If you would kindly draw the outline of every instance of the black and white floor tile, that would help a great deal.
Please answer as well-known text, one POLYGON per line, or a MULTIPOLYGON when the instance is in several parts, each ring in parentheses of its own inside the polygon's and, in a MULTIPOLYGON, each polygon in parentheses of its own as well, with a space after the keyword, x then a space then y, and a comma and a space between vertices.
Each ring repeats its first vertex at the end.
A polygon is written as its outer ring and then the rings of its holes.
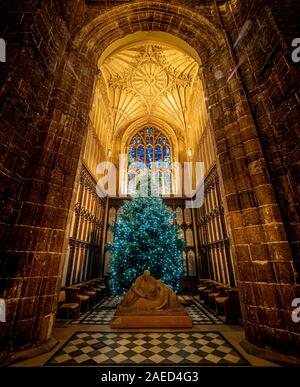
MULTIPOLYGON (((72 324, 104 325, 110 325, 117 306, 120 301, 120 297, 110 296, 101 304, 91 311, 83 315, 78 319, 72 321, 72 324)), ((225 324, 221 319, 206 308, 194 297, 186 295, 182 295, 184 296, 179 296, 180 301, 182 302, 185 308, 193 320, 193 325, 204 325, 221 324, 225 324)))
POLYGON ((142 365, 193 365, 206 366, 210 365, 225 366, 243 366, 250 365, 244 357, 225 339, 223 335, 217 332, 164 333, 124 333, 92 332, 76 332, 67 343, 52 356, 45 365, 48 366, 73 366, 142 365))
POLYGON ((72 321, 72 324, 105 325, 110 325, 113 316, 116 310, 117 306, 120 301, 121 297, 115 296, 110 296, 104 300, 101 304, 95 307, 95 308, 79 317, 79 318, 72 321))
POLYGON ((220 324, 224 324, 224 321, 220 319, 217 315, 200 303, 197 298, 189 295, 180 295, 179 298, 181 302, 193 320, 193 325, 203 325, 220 324))
POLYGON ((117 296, 111 295, 101 304, 102 308, 107 309, 116 309, 118 305, 122 298, 122 296, 117 296))

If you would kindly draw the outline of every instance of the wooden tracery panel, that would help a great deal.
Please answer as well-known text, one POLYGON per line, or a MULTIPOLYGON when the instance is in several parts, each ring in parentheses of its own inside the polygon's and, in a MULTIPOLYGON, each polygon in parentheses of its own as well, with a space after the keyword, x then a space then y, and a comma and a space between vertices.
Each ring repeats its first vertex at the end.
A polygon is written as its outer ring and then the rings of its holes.
POLYGON ((71 222, 69 244, 67 252, 66 262, 62 285, 67 286, 88 280, 94 278, 100 277, 101 273, 101 238, 103 229, 105 200, 96 194, 96 182, 84 166, 82 166, 79 183, 76 195, 74 210, 71 222))
POLYGON ((216 168, 214 167, 205 180, 205 194, 203 206, 195 211, 199 245, 199 262, 200 276, 203 278, 210 278, 225 284, 235 285, 235 279, 229 240, 224 217, 224 210, 220 194, 219 181, 216 168))

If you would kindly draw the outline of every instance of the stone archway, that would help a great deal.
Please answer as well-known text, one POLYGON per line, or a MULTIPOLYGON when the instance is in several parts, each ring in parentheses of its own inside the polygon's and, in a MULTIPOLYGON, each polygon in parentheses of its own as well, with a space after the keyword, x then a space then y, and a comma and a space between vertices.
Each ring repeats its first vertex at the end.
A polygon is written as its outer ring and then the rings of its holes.
MULTIPOLYGON (((214 131, 219 173, 221 178, 228 226, 235 254, 234 258, 241 299, 247 339, 256 345, 267 346, 284 351, 288 342, 295 353, 299 347, 299 328, 291 322, 289 314, 291 300, 295 297, 294 274, 291 254, 257 132, 242 84, 238 76, 228 84, 225 77, 218 80, 214 75, 218 71, 229 72, 235 65, 222 29, 214 27, 219 23, 214 9, 202 7, 195 12, 192 7, 155 1, 145 1, 118 6, 106 12, 100 8, 101 15, 93 19, 97 6, 86 15, 91 20, 84 26, 77 27, 81 9, 70 8, 63 24, 64 38, 60 43, 52 73, 53 77, 50 96, 45 101, 48 110, 39 117, 37 126, 39 133, 38 139, 34 142, 29 170, 24 175, 20 199, 14 206, 20 206, 16 220, 9 225, 9 231, 6 236, 6 245, 8 252, 3 260, 5 288, 4 295, 8 301, 9 317, 8 323, 1 327, 1 338, 4 348, 9 342, 14 350, 47 342, 52 334, 65 251, 68 219, 86 131, 93 87, 97 72, 97 61, 101 53, 114 41, 136 31, 151 30, 166 31, 186 41, 197 51, 203 62, 203 76, 207 95, 211 106, 210 117, 214 131), (72 32, 67 32, 66 24, 72 32)), ((17 69, 10 82, 17 82, 17 69)), ((47 13, 42 7, 38 12, 47 13)), ((34 21, 39 26, 38 16, 34 21)))

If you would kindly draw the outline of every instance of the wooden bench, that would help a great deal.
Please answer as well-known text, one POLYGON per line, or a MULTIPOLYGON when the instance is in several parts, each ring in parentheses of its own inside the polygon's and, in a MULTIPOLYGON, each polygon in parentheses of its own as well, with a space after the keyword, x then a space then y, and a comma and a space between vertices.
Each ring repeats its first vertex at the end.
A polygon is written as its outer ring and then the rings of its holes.
POLYGON ((87 295, 79 293, 81 292, 80 286, 79 285, 75 285, 65 289, 65 290, 67 293, 68 294, 79 302, 80 306, 80 312, 87 312, 89 309, 89 301, 90 297, 87 295))
POLYGON ((224 285, 218 286, 220 285, 216 285, 216 287, 212 291, 208 293, 208 305, 212 308, 216 308, 216 299, 219 298, 225 297, 227 293, 228 287, 224 285))
POLYGON ((198 292, 200 296, 200 299, 212 309, 215 309, 217 313, 225 316, 226 323, 231 324, 239 323, 241 313, 238 292, 236 288, 233 288, 227 285, 213 280, 206 279, 201 281, 198 287, 198 292))
POLYGON ((91 280, 86 283, 87 285, 92 287, 92 288, 96 293, 96 302, 100 302, 107 294, 107 286, 99 279, 95 279, 97 280, 91 280))
POLYGON ((82 312, 87 312, 91 308, 98 302, 100 302, 102 298, 104 298, 107 293, 107 286, 103 282, 103 280, 99 279, 94 279, 87 281, 72 285, 63 289, 68 295, 69 299, 73 299, 73 303, 79 303, 81 313, 82 312))
POLYGON ((200 295, 200 299, 204 301, 205 304, 209 304, 210 302, 209 295, 214 293, 216 294, 220 293, 219 292, 218 288, 220 284, 215 281, 209 280, 210 281, 206 281, 201 288, 200 295))
POLYGON ((86 296, 90 297, 88 298, 89 304, 89 308, 91 308, 95 305, 96 297, 96 291, 90 285, 84 284, 85 285, 80 285, 80 289, 79 296, 86 296))
POLYGON ((72 298, 68 298, 68 294, 65 290, 61 290, 59 294, 58 301, 57 318, 64 318, 68 319, 73 318, 77 318, 79 317, 80 307, 80 303, 76 300, 72 298))
POLYGON ((241 316, 241 312, 238 292, 237 289, 231 288, 227 290, 225 295, 218 297, 217 296, 215 300, 216 304, 216 309, 218 312, 221 311, 223 312, 225 316, 225 320, 227 324, 238 324, 241 316))

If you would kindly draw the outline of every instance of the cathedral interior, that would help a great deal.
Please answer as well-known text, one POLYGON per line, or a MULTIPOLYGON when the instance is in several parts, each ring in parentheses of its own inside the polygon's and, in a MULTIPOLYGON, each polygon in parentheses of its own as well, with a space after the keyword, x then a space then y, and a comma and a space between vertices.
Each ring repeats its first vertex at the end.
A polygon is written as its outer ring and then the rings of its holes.
POLYGON ((259 366, 300 365, 300 220, 299 203, 300 65, 293 55, 295 38, 300 38, 300 0, 109 0, 11 0, 0 2, 0 37, 5 43, 6 54, 0 64, 0 171, 1 175, 0 198, 0 306, 5 313, 0 314, 0 364, 13 366, 150 364, 189 365, 246 365, 259 366), (129 200, 138 160, 151 170, 153 160, 159 162, 159 193, 170 210, 174 210, 174 220, 186 242, 182 255, 184 276, 179 297, 193 319, 191 329, 112 329, 110 323, 118 301, 109 291, 110 252, 106 245, 115 239, 109 226, 117 219, 122 204, 129 200), (181 169, 171 167, 186 163, 193 166, 192 188, 189 193, 182 188, 181 169), (104 195, 97 182, 111 167, 115 174, 115 186, 104 195), (204 202, 197 206, 186 206, 188 196, 192 200, 202 189, 204 202), (204 163, 202 184, 196 178, 195 163, 204 163))

